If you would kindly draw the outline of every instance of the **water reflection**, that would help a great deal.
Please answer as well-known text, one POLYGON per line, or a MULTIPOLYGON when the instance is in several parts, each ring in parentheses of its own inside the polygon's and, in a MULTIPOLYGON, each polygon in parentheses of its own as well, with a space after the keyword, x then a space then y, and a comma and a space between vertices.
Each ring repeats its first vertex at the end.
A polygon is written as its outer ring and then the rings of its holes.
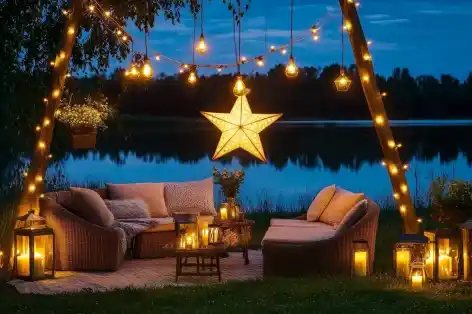
MULTIPOLYGON (((87 181, 112 182, 178 181, 195 180, 211 176, 211 166, 236 168, 243 167, 247 171, 246 181, 242 189, 242 198, 247 206, 255 207, 265 200, 271 200, 270 206, 277 204, 292 207, 308 202, 321 187, 334 183, 355 191, 363 191, 373 199, 384 199, 392 193, 386 170, 380 165, 382 155, 374 129, 369 126, 358 124, 348 126, 324 124, 295 124, 279 123, 263 132, 262 139, 269 163, 262 164, 244 152, 237 152, 215 162, 210 160, 220 135, 211 125, 199 122, 145 122, 127 122, 100 135, 96 151, 82 152, 75 151, 63 156, 66 174, 72 183, 82 183, 87 181)), ((402 160, 411 164, 407 176, 413 196, 423 197, 427 190, 429 183, 434 176, 445 174, 468 179, 472 173, 471 161, 472 149, 467 136, 472 128, 465 125, 441 127, 434 126, 395 127, 394 132, 397 141, 404 144, 401 152, 402 160)))

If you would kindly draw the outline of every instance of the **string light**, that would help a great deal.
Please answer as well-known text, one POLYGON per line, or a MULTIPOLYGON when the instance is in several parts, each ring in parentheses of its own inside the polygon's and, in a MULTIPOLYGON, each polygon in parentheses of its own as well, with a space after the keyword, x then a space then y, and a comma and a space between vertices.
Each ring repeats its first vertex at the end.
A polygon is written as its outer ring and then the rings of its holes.
POLYGON ((35 131, 38 132, 41 130, 41 126, 39 125, 38 124, 35 128, 35 131))
POLYGON ((185 70, 183 66, 180 66, 179 71, 179 73, 182 73, 180 74, 184 73, 185 70))
POLYGON ((319 39, 318 30, 320 29, 315 25, 313 25, 311 30, 312 34, 312 36, 313 40, 318 41, 319 39))
POLYGON ((389 166, 390 173, 393 175, 394 175, 398 174, 398 170, 397 166, 396 166, 392 164, 392 165, 389 166))
POLYGON ((264 65, 264 59, 261 55, 260 57, 258 57, 256 62, 259 67, 263 67, 264 65))
POLYGON ((40 140, 38 143, 38 147, 40 150, 44 150, 46 147, 46 145, 44 141, 40 140))
POLYGON ((30 193, 34 193, 36 190, 36 185, 33 183, 32 183, 28 185, 28 190, 30 193))
POLYGON ((67 35, 73 35, 75 32, 75 30, 73 26, 70 26, 68 29, 67 33, 69 34, 67 35))
POLYGON ((51 60, 50 65, 54 67, 55 66, 55 62, 53 60, 52 62, 51 60))
POLYGON ((189 65, 187 64, 183 64, 183 68, 186 69, 190 68, 189 67, 189 65))
POLYGON ((285 47, 281 47, 280 50, 281 54, 284 55, 287 53, 287 49, 285 47))
POLYGON ((368 82, 370 81, 369 75, 368 74, 364 74, 362 77, 362 80, 367 83, 368 82))
POLYGON ((247 57, 243 56, 241 58, 241 63, 244 64, 247 62, 247 57))
POLYGON ((58 98, 60 94, 60 90, 59 89, 55 89, 52 94, 53 99, 54 98, 58 98))
POLYGON ((298 76, 299 70, 297 66, 293 57, 294 56, 290 56, 289 61, 285 69, 285 73, 288 78, 293 78, 298 76))
POLYGON ((369 46, 373 44, 373 41, 372 40, 368 40, 367 42, 367 46, 368 44, 369 46))
POLYGON ((382 91, 381 96, 384 97, 388 96, 388 93, 387 92, 383 92, 382 91))
POLYGON ((107 10, 107 11, 104 12, 105 17, 107 17, 107 18, 111 16, 111 12, 107 10))
POLYGON ((67 16, 69 14, 68 10, 64 9, 61 10, 63 11, 61 11, 63 15, 67 16))
POLYGON ((390 148, 395 148, 396 144, 395 141, 391 140, 390 139, 387 143, 390 148))
POLYGON ((128 39, 129 38, 125 35, 124 35, 120 38, 124 41, 127 41, 128 39))
POLYGON ((347 92, 349 89, 352 83, 352 82, 345 74, 343 69, 342 68, 340 76, 334 81, 337 91, 342 92, 347 92))
POLYGON ((349 31, 352 29, 352 23, 351 25, 350 21, 346 21, 343 27, 344 30, 349 31))
POLYGON ((270 52, 274 52, 278 49, 273 45, 271 46, 270 47, 270 52))
POLYGON ((42 192, 39 196, 39 198, 43 199, 45 196, 44 192, 43 194, 42 192))
POLYGON ((28 176, 28 172, 24 171, 23 174, 24 177, 27 177, 28 176))
POLYGON ((143 76, 147 78, 151 77, 153 72, 150 64, 150 60, 146 57, 145 56, 144 62, 143 69, 142 67, 142 72, 143 76))
POLYGON ((161 55, 159 54, 158 54, 155 56, 155 60, 158 61, 162 60, 161 59, 161 55))
POLYGON ((69 73, 68 72, 65 76, 66 78, 70 78, 72 75, 69 73))
POLYGON ((188 83, 192 84, 192 85, 196 83, 197 81, 197 76, 195 72, 195 71, 192 70, 189 75, 188 78, 188 83))
POLYGON ((91 5, 88 6, 88 8, 90 12, 94 12, 95 8, 95 6, 91 4, 91 5))
POLYGON ((47 98, 43 98, 43 102, 46 103, 48 103, 48 99, 47 98))
POLYGON ((54 158, 53 157, 53 155, 52 154, 48 154, 47 158, 50 159, 54 158))
POLYGON ((398 193, 394 193, 393 196, 395 200, 399 200, 400 199, 400 195, 398 193))
POLYGON ((385 167, 386 165, 387 167, 387 164, 384 160, 383 162, 382 160, 381 165, 385 167))
POLYGON ((66 58, 66 53, 63 51, 61 51, 59 55, 60 59, 62 59, 62 60, 66 58))
POLYGON ((381 115, 377 115, 375 118, 375 123, 380 126, 383 126, 385 121, 384 117, 381 115))
POLYGON ((403 214, 405 214, 407 209, 407 206, 405 205, 400 205, 400 212, 403 214))
POLYGON ((409 166, 408 164, 405 164, 404 163, 403 168, 405 171, 408 170, 409 166))
POLYGON ((407 185, 403 183, 404 184, 401 184, 400 188, 403 193, 407 193, 408 190, 408 186, 407 185))
POLYGON ((222 72, 223 71, 223 67, 222 66, 218 66, 217 68, 217 72, 222 72))
POLYGON ((415 220, 419 223, 422 223, 423 221, 423 219, 421 218, 417 218, 417 220, 415 220))
POLYGON ((51 122, 49 118, 45 118, 43 122, 43 126, 45 126, 45 127, 50 125, 51 122))
POLYGON ((365 53, 363 56, 364 61, 371 61, 372 59, 371 55, 369 53, 365 53))
POLYGON ((236 97, 240 97, 246 95, 247 93, 246 87, 243 81, 243 80, 242 76, 238 75, 233 89, 233 93, 236 97))
POLYGON ((43 181, 43 177, 40 175, 36 175, 35 177, 35 181, 38 182, 42 182, 43 181))
POLYGON ((205 54, 207 51, 207 46, 205 42, 204 36, 205 35, 201 34, 198 45, 197 45, 196 49, 199 54, 205 54))
POLYGON ((360 7, 360 2, 356 2, 355 5, 356 7, 360 7))

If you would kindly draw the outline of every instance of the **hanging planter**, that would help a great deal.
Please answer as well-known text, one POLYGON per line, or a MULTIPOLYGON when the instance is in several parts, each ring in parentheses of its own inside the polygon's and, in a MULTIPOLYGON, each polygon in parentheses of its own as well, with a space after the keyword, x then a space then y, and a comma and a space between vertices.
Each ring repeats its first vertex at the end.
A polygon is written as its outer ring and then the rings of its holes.
POLYGON ((115 115, 115 111, 108 103, 106 97, 101 94, 94 100, 91 96, 87 96, 83 104, 72 104, 68 103, 61 105, 56 114, 58 120, 68 125, 71 133, 71 141, 73 149, 91 149, 95 148, 96 144, 97 130, 102 129, 106 129, 106 122, 115 115))

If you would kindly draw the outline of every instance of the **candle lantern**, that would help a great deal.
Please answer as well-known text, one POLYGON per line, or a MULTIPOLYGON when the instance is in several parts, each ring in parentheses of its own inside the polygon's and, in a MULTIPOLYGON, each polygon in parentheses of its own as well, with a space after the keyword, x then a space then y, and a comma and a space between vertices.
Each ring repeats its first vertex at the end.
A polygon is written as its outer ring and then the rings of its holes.
POLYGON ((471 256, 470 254, 471 250, 470 246, 472 242, 471 241, 472 231, 471 233, 472 225, 472 220, 468 220, 461 226, 462 248, 462 256, 463 260, 462 265, 463 279, 468 281, 472 280, 472 275, 470 265, 471 267, 471 256))
POLYGON ((368 242, 364 240, 353 241, 353 245, 352 268, 352 275, 357 276, 366 276, 370 275, 370 268, 369 247, 368 242))
POLYGON ((426 265, 427 273, 433 280, 450 280, 459 279, 460 272, 460 261, 462 260, 461 251, 461 234, 458 230, 448 229, 440 229, 432 231, 425 231, 425 235, 429 240, 428 250, 429 250, 428 256, 426 260, 426 265))
POLYGON ((53 229, 47 226, 44 218, 34 214, 34 210, 30 210, 27 214, 18 218, 14 232, 14 275, 20 279, 32 281, 49 278, 54 278, 55 272, 55 237, 53 229))
POLYGON ((410 274, 410 269, 412 262, 424 262, 426 246, 428 244, 428 240, 425 236, 413 234, 406 234, 401 236, 398 242, 394 246, 394 252, 393 256, 395 272, 396 276, 404 278, 409 280, 410 274))
POLYGON ((228 203, 221 203, 220 208, 220 219, 223 220, 228 220, 228 203))
POLYGON ((411 265, 410 275, 411 285, 413 289, 417 289, 419 290, 423 288, 426 277, 425 266, 424 262, 418 261, 417 262, 413 262, 411 265))
POLYGON ((179 250, 194 249, 199 248, 200 244, 202 244, 200 240, 201 234, 198 222, 198 214, 193 213, 179 212, 174 212, 173 215, 175 225, 176 239, 176 243, 175 248, 179 250))
POLYGON ((209 245, 213 245, 222 244, 223 242, 223 232, 221 228, 218 224, 211 224, 208 226, 209 232, 209 237, 208 239, 209 245))

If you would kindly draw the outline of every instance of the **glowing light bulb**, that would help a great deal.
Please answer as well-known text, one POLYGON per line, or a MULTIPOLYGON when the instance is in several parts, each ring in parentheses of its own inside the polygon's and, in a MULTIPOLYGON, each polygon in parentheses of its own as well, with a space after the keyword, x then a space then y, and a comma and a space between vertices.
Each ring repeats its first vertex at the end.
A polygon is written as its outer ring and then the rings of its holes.
POLYGON ((135 65, 132 65, 130 72, 130 75, 135 76, 137 76, 139 73, 135 65))
POLYGON ((384 125, 385 121, 383 116, 381 115, 377 115, 375 118, 375 123, 380 126, 384 125))
POLYGON ((193 84, 195 84, 197 81, 197 76, 195 72, 193 71, 191 71, 188 77, 188 83, 193 84))
POLYGON ((95 8, 95 6, 93 5, 89 5, 88 9, 89 9, 90 12, 94 12, 95 8))
POLYGON ((243 64, 247 62, 247 57, 243 56, 241 58, 241 63, 243 64))
POLYGON ((180 67, 179 69, 179 73, 184 73, 184 71, 185 71, 183 67, 180 67))
POLYGON ((117 30, 117 35, 121 35, 122 33, 122 31, 121 30, 117 30))
POLYGON ((370 61, 372 60, 372 56, 368 53, 366 53, 363 55, 363 59, 366 61, 370 61))
POLYGON ((407 207, 406 205, 401 205, 400 208, 399 207, 401 213, 404 214, 406 213, 407 207))
POLYGON ((47 98, 43 98, 43 102, 46 103, 48 103, 48 99, 47 98))
POLYGON ((54 98, 58 98, 60 94, 60 90, 59 89, 55 89, 52 94, 53 99, 54 98))
POLYGON ((107 11, 104 12, 105 16, 106 17, 110 17, 111 16, 111 12, 107 10, 107 11))
POLYGON ((50 125, 51 122, 49 118, 45 118, 43 122, 43 124, 45 127, 50 125))
POLYGON ((73 26, 70 26, 68 29, 67 33, 69 34, 67 35, 73 35, 75 32, 75 30, 73 26))
POLYGON ((293 78, 298 76, 299 71, 297 66, 295 63, 293 56, 291 56, 287 65, 285 69, 285 73, 288 78, 293 78))
POLYGON ((205 42, 204 36, 205 35, 201 34, 198 45, 197 45, 196 49, 199 54, 203 54, 207 52, 207 46, 205 42))
POLYGON ((275 52, 277 50, 275 46, 273 45, 271 46, 270 47, 270 52, 275 52))
POLYGON ((398 174, 398 168, 394 165, 390 165, 389 169, 391 174, 394 175, 398 174))
POLYGON ((51 155, 50 153, 47 157, 48 159, 52 159, 53 157, 52 153, 51 155))
POLYGON ((40 175, 36 175, 35 180, 37 182, 42 182, 43 181, 43 177, 40 175))
POLYGON ((27 177, 28 176, 28 172, 24 171, 23 174, 24 177, 27 177))
POLYGON ((187 64, 185 64, 183 65, 184 69, 188 69, 189 67, 189 65, 187 64))
POLYGON ((417 220, 415 220, 419 223, 422 223, 423 221, 423 219, 421 218, 417 218, 417 220))
POLYGON ((69 14, 68 10, 64 9, 61 10, 61 11, 63 15, 67 16, 69 14))
POLYGON ((41 193, 39 197, 42 199, 45 197, 45 194, 41 193))
POLYGON ((66 55, 64 51, 61 51, 59 55, 60 59, 65 59, 66 57, 66 55))
POLYGON ((158 54, 155 56, 155 60, 158 61, 162 60, 161 59, 161 55, 159 54, 158 54))
POLYGON ((395 200, 399 200, 400 198, 400 197, 399 193, 394 193, 393 196, 395 200))
POLYGON ((340 75, 334 82, 336 88, 338 92, 347 92, 349 89, 352 83, 352 81, 345 75, 344 70, 345 69, 341 69, 341 71, 340 75))
POLYGON ((360 7, 360 2, 356 2, 355 5, 356 7, 360 7))
POLYGON ((352 25, 350 21, 346 21, 343 27, 344 30, 349 31, 352 29, 352 25))
POLYGON ((148 78, 152 76, 152 67, 151 67, 148 59, 146 59, 144 64, 143 67, 142 72, 143 76, 148 78))
POLYGON ((384 97, 388 96, 388 93, 387 92, 383 92, 382 91, 381 96, 384 97))
POLYGON ((237 79, 233 89, 233 94, 237 97, 244 96, 246 93, 246 87, 243 81, 243 80, 242 76, 237 76, 237 79))
POLYGON ((70 78, 72 75, 69 73, 68 72, 65 76, 66 78, 70 78))
POLYGON ((44 141, 40 140, 38 143, 38 147, 39 149, 44 150, 46 147, 46 145, 44 141))
POLYGON ((387 143, 390 148, 395 148, 396 144, 395 145, 395 141, 391 140, 390 139, 387 143))
POLYGON ((385 167, 387 164, 384 160, 383 162, 382 160, 381 165, 385 167))
POLYGON ((35 128, 35 131, 38 132, 41 130, 41 126, 39 125, 38 124, 35 128))
POLYGON ((127 69, 124 73, 125 76, 129 76, 130 73, 127 69))
POLYGON ((404 164, 403 167, 404 170, 408 170, 409 166, 408 164, 404 164))
POLYGON ((318 31, 318 27, 315 25, 313 25, 311 29, 312 33, 313 37, 314 36, 316 35, 318 31))
POLYGON ((50 65, 54 67, 55 66, 55 62, 53 60, 52 62, 51 60, 50 65))
POLYGON ((217 68, 217 72, 222 72, 223 71, 223 67, 222 66, 218 66, 217 68))
POLYGON ((401 184, 400 188, 403 193, 406 193, 408 190, 408 186, 405 184, 401 184))
POLYGON ((313 40, 315 41, 319 41, 320 38, 319 35, 315 34, 317 35, 313 35, 313 40))
POLYGON ((370 81, 369 75, 367 74, 366 74, 362 76, 362 80, 367 83, 368 82, 370 81))
POLYGON ((34 193, 36 190, 36 185, 33 183, 32 183, 28 185, 28 190, 30 193, 34 193))
POLYGON ((264 58, 262 57, 258 57, 256 62, 259 67, 263 67, 264 65, 264 58))
POLYGON ((129 38, 125 35, 123 35, 122 38, 123 41, 127 41, 128 39, 129 38))
POLYGON ((347 0, 349 4, 350 3, 354 3, 354 0, 347 0))
POLYGON ((373 41, 372 40, 368 40, 367 42, 367 46, 368 44, 369 46, 373 44, 373 41))
POLYGON ((284 55, 288 52, 287 51, 285 47, 281 47, 280 50, 281 54, 284 55))

